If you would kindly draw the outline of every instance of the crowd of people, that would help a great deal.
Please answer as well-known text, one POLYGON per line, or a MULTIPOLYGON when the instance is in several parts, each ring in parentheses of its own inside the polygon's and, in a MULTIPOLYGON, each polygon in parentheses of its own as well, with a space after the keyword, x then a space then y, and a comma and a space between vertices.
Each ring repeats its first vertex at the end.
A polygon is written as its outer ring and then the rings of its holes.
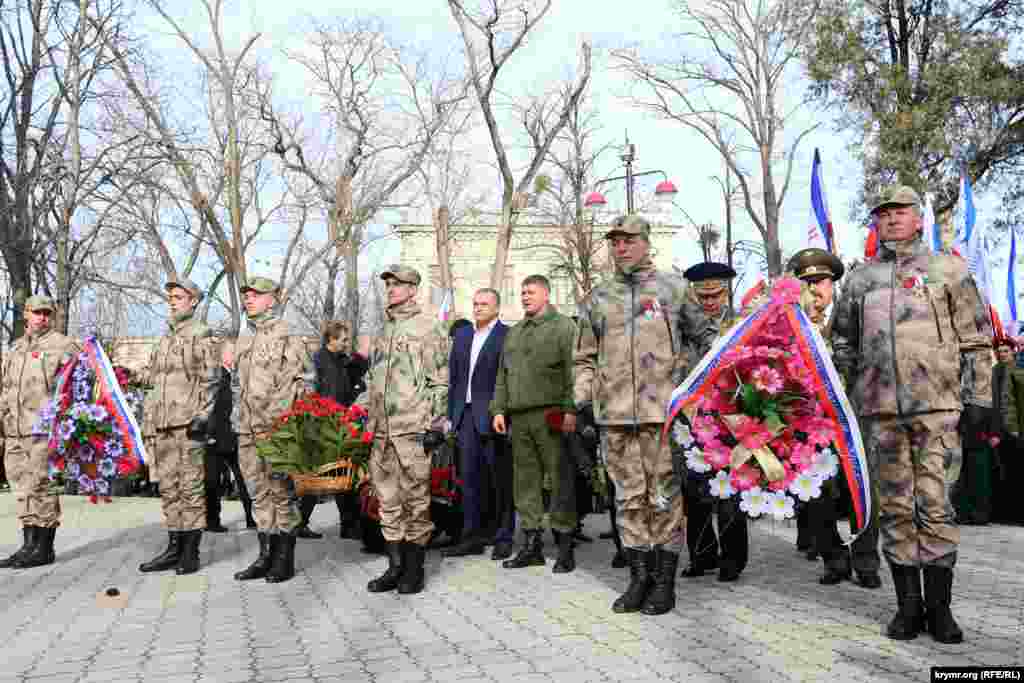
MULTIPOLYGON (((295 398, 314 392, 366 407, 373 439, 369 468, 388 565, 368 586, 369 592, 419 593, 425 585, 424 556, 436 529, 431 513, 431 455, 441 443, 455 442, 463 506, 458 541, 441 551, 451 560, 486 553, 508 570, 545 565, 544 538, 550 529, 556 548, 553 573, 572 573, 596 457, 605 467, 617 566, 629 566, 629 583, 610 609, 656 616, 674 609, 677 576, 689 579, 717 570, 719 582, 738 581, 748 562, 748 523, 736 500, 710 497, 706 475, 688 471, 661 433, 671 392, 743 313, 731 306, 733 269, 707 261, 678 274, 658 270, 651 259, 649 222, 634 214, 615 220, 606 235, 615 274, 592 291, 573 317, 552 306, 548 279, 537 273, 521 282, 522 321, 510 327, 500 321, 501 296, 489 287, 474 292, 472 320, 448 327, 419 307, 419 272, 397 264, 381 273, 386 293, 386 321, 359 354, 344 323, 325 325, 322 348, 312 358, 278 313, 279 286, 268 278, 254 277, 241 290, 251 334, 221 346, 193 314, 203 292, 187 278, 168 281, 169 326, 146 367, 145 433, 151 456, 150 478, 158 484, 169 544, 140 571, 197 572, 202 531, 221 532, 219 488, 228 468, 240 482, 247 525, 257 529, 258 555, 235 579, 285 582, 295 574, 295 539, 321 537, 307 526, 316 498, 297 498, 289 476, 273 471, 256 449, 295 398), (690 561, 680 573, 679 560, 685 547, 690 561)), ((848 514, 841 475, 797 512, 798 550, 823 561, 822 585, 837 585, 854 578, 863 589, 879 589, 882 556, 891 569, 898 610, 885 630, 892 639, 910 639, 925 631, 946 644, 963 640, 949 605, 961 523, 979 524, 1017 514, 1012 506, 991 508, 992 492, 1013 481, 1024 413, 1024 371, 1018 368, 1012 339, 996 339, 998 362, 992 366, 993 328, 964 261, 953 255, 931 253, 922 240, 921 201, 912 188, 897 186, 886 189, 871 209, 881 236, 880 256, 847 272, 839 258, 821 249, 803 249, 788 262, 788 273, 804 283, 804 311, 828 344, 857 416, 869 463, 875 514, 850 546, 843 542, 838 523, 848 514)), ((25 544, 0 566, 25 569, 53 562, 60 500, 47 489, 47 442, 28 427, 50 392, 55 370, 77 352, 77 342, 50 329, 55 302, 38 294, 26 302, 27 332, 5 356, 2 397, 7 469, 14 485, 25 544)), ((353 493, 336 496, 343 537, 359 537, 360 507, 353 493)))

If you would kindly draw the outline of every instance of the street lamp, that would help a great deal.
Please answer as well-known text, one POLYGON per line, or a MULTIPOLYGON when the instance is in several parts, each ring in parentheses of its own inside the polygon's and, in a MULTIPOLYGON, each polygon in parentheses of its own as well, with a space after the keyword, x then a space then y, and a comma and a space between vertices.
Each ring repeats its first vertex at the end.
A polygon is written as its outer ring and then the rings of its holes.
POLYGON ((670 181, 664 171, 656 170, 637 173, 633 172, 632 164, 636 157, 635 145, 629 142, 627 134, 625 145, 625 151, 619 156, 626 166, 626 175, 608 178, 599 181, 595 184, 594 189, 585 199, 584 206, 588 208, 598 208, 607 204, 607 199, 596 189, 605 183, 620 180, 626 180, 627 211, 630 215, 634 213, 634 182, 636 178, 654 174, 659 174, 664 178, 655 188, 656 201, 660 203, 669 202, 678 191, 674 183, 670 181))

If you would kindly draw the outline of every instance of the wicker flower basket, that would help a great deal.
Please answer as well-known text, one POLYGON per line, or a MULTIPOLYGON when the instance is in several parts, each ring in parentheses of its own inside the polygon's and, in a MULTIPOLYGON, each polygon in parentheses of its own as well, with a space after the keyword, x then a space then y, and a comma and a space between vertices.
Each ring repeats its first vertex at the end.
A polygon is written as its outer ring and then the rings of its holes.
POLYGON ((320 466, 315 473, 295 473, 291 474, 297 496, 312 495, 327 495, 355 491, 361 483, 369 478, 366 470, 361 470, 348 457, 337 461, 320 466))

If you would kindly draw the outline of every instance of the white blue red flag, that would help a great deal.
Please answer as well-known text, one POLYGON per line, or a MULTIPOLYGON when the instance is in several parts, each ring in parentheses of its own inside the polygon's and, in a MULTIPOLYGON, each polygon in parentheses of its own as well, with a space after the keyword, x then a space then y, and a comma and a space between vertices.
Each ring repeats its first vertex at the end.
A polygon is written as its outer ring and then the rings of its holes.
POLYGON ((974 229, 976 221, 976 214, 971 183, 965 168, 961 176, 960 193, 957 213, 959 219, 957 232, 954 239, 953 253, 970 258, 966 255, 969 250, 970 239, 974 236, 974 229))
POLYGON ((819 150, 815 148, 813 158, 811 180, 811 203, 816 223, 809 228, 808 237, 809 246, 823 248, 831 253, 835 253, 833 227, 830 216, 821 171, 821 163, 819 150))
POLYGON ((1009 321, 1012 325, 1012 330, 1011 334, 1016 334, 1017 330, 1018 314, 1017 314, 1015 265, 1016 261, 1016 232, 1015 228, 1011 226, 1011 242, 1007 275, 1006 295, 1007 299, 1007 310, 1009 314, 1009 321))
POLYGON ((871 220, 868 226, 868 233, 864 247, 864 256, 866 260, 874 260, 877 256, 879 244, 878 226, 876 217, 872 215, 871 220))
POLYGON ((453 303, 452 300, 452 293, 450 289, 445 292, 444 297, 440 305, 438 312, 438 322, 448 322, 450 317, 453 303))
POLYGON ((923 202, 922 218, 923 232, 931 253, 942 253, 943 249, 941 234, 941 227, 936 220, 931 199, 929 195, 925 194, 923 202))

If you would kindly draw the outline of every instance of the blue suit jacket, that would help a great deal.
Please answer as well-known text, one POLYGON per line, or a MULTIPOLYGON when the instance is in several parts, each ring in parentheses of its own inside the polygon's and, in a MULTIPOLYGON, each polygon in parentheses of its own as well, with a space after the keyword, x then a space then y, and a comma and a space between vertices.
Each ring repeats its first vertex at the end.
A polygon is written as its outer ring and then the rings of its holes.
POLYGON ((498 321, 481 349, 472 377, 469 377, 470 359, 474 326, 465 326, 456 333, 449 359, 448 417, 453 424, 453 428, 457 428, 464 411, 468 383, 472 381, 472 415, 479 433, 491 433, 492 423, 488 408, 494 393, 501 354, 508 327, 498 321))

